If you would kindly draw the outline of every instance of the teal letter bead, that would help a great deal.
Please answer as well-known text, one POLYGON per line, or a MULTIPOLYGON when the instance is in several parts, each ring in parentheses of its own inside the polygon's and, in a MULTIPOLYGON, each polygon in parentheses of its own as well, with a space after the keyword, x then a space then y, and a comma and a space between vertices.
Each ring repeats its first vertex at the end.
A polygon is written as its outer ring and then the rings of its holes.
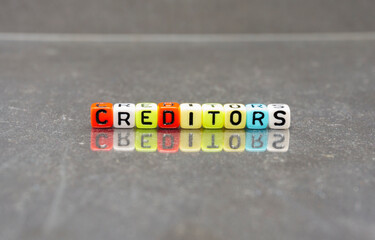
POLYGON ((269 117, 267 106, 263 104, 247 104, 246 106, 246 110, 247 128, 252 129, 266 129, 268 125, 269 117))
POLYGON ((246 151, 251 152, 261 152, 266 151, 267 147, 268 137, 268 131, 267 129, 261 130, 251 130, 247 129, 246 132, 246 145, 245 147, 246 151))

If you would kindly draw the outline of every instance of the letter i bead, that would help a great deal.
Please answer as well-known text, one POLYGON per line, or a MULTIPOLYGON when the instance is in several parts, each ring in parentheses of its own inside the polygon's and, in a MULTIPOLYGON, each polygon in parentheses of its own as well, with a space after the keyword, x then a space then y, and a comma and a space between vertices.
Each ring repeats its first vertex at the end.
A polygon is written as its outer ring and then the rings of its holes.
POLYGON ((116 128, 133 128, 135 125, 135 104, 131 103, 115 103, 113 109, 113 126, 116 128))
POLYGON ((112 103, 98 102, 100 103, 94 103, 92 104, 90 109, 91 113, 91 124, 93 128, 111 128, 113 124, 113 107, 112 103))
POLYGON ((247 128, 252 129, 266 129, 268 124, 269 119, 269 115, 268 110, 266 105, 262 104, 248 104, 246 105, 247 115, 247 128))
POLYGON ((226 104, 224 105, 225 117, 225 122, 224 124, 225 128, 230 129, 241 129, 245 128, 246 124, 246 109, 245 105, 241 104, 233 103, 229 103, 231 104, 226 104))
POLYGON ((157 115, 157 105, 154 103, 138 103, 136 106, 136 127, 139 128, 143 129, 150 128, 156 128, 158 120, 157 115))
POLYGON ((203 127, 209 129, 216 129, 223 128, 224 124, 224 115, 225 115, 223 106, 221 104, 215 103, 207 103, 202 105, 203 121, 203 127))
POLYGON ((180 124, 181 128, 186 129, 200 129, 202 125, 202 108, 200 104, 194 103, 184 103, 180 105, 180 124))
POLYGON ((179 104, 175 102, 163 102, 158 104, 158 124, 159 128, 178 128, 180 125, 180 115, 179 104))
POLYGON ((272 129, 288 129, 290 126, 291 118, 291 114, 289 106, 285 104, 270 104, 268 105, 269 119, 269 127, 272 129))

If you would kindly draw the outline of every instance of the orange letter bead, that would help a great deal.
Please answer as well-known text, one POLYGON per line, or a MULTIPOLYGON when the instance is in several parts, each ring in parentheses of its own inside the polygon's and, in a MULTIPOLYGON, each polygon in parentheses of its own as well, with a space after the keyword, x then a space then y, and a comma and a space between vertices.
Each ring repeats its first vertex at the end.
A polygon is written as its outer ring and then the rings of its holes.
POLYGON ((159 128, 178 128, 180 124, 180 115, 179 104, 174 102, 163 102, 158 104, 158 124, 159 128))
POLYGON ((95 103, 91 105, 91 124, 93 128, 108 128, 112 127, 113 123, 113 104, 111 103, 95 103))

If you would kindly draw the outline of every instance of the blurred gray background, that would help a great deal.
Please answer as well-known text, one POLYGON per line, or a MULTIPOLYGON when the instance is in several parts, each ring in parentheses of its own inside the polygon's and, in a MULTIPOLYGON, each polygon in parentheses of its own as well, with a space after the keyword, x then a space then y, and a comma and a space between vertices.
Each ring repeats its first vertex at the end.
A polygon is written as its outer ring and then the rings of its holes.
POLYGON ((186 33, 191 34, 214 33, 287 33, 316 32, 338 32, 369 31, 375 30, 375 21, 374 17, 375 1, 371 0, 314 0, 310 1, 294 0, 104 0, 91 0, 87 1, 67 0, 2 0, 0 10, 0 32, 57 33, 136 33, 140 34, 157 33, 186 33))

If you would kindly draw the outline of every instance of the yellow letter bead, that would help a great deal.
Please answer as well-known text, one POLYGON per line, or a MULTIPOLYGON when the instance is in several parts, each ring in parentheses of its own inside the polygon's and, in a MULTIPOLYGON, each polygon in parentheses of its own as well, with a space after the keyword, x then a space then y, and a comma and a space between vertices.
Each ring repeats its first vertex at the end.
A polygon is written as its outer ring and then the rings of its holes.
POLYGON ((136 151, 143 152, 155 152, 157 149, 157 130, 155 129, 136 129, 135 145, 136 151))
POLYGON ((222 105, 217 103, 207 103, 202 105, 203 121, 203 127, 209 129, 216 129, 223 128, 224 124, 224 109, 222 105))
POLYGON ((192 130, 182 129, 180 133, 180 150, 183 152, 199 152, 201 147, 201 131, 200 129, 196 129, 192 130))
POLYGON ((201 128, 202 124, 202 108, 200 104, 194 103, 184 103, 180 105, 180 124, 181 128, 188 129, 197 129, 201 128))
POLYGON ((225 122, 224 124, 225 128, 230 129, 244 129, 246 125, 246 109, 245 105, 236 103, 229 103, 231 104, 226 104, 224 105, 225 117, 225 122))
POLYGON ((242 152, 245 150, 246 142, 246 136, 245 131, 244 129, 238 130, 226 130, 228 129, 224 130, 224 151, 229 152, 242 152))
POLYGON ((157 115, 157 104, 155 103, 138 103, 136 106, 136 127, 139 128, 156 128, 158 120, 157 115))
POLYGON ((221 152, 223 148, 223 129, 211 130, 213 129, 204 129, 202 135, 202 141, 201 148, 202 146, 202 151, 207 152, 221 152))

